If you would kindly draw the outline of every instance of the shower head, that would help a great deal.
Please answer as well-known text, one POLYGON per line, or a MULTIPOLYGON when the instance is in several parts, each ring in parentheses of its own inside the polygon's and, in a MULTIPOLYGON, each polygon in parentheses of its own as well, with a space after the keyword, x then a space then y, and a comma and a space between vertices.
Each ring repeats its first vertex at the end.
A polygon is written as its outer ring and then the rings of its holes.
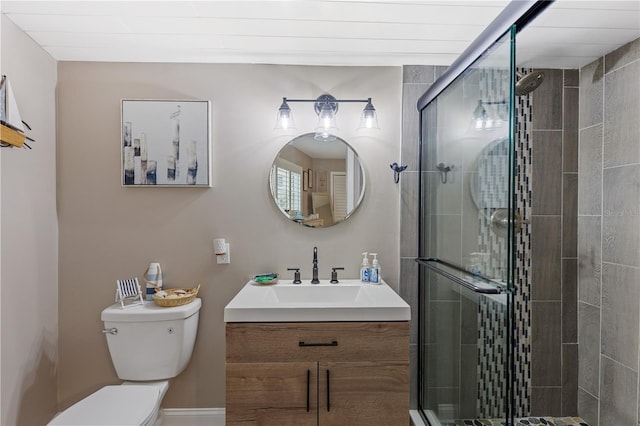
POLYGON ((518 75, 520 78, 515 85, 515 95, 520 96, 530 93, 540 86, 544 80, 544 73, 541 71, 533 71, 525 75, 518 73, 518 75))

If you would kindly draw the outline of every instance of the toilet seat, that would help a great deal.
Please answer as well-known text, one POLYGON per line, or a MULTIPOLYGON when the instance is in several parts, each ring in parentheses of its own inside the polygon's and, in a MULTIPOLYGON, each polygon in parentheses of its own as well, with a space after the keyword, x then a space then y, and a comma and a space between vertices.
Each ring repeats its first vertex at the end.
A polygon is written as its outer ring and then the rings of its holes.
POLYGON ((158 386, 130 385, 115 385, 113 386, 106 386, 68 408, 53 419, 47 426, 138 426, 151 424, 155 421, 161 397, 158 386))

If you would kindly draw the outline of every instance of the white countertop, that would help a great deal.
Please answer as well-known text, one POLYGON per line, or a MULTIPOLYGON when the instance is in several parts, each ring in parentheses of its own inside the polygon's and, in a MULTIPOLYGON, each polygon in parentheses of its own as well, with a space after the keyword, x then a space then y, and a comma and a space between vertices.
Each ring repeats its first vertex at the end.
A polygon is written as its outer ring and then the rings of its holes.
POLYGON ((319 284, 310 284, 309 280, 303 280, 302 284, 293 284, 291 280, 282 280, 276 284, 266 285, 249 281, 227 305, 224 311, 224 322, 300 322, 325 321, 410 321, 410 307, 399 295, 384 282, 379 284, 363 283, 358 280, 342 280, 337 284, 332 284, 327 280, 321 280, 319 284))

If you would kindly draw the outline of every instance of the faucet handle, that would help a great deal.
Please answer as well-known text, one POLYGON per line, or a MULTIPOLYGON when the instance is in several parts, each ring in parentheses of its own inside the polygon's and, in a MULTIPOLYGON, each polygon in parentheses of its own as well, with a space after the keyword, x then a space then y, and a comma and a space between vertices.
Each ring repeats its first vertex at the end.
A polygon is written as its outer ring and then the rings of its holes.
POLYGON ((301 283, 300 274, 300 268, 287 268, 287 270, 291 271, 295 271, 294 273, 294 277, 293 284, 299 284, 301 283))
POLYGON ((339 282, 338 280, 337 271, 340 270, 344 270, 344 267, 333 267, 332 270, 330 283, 334 284, 339 282))

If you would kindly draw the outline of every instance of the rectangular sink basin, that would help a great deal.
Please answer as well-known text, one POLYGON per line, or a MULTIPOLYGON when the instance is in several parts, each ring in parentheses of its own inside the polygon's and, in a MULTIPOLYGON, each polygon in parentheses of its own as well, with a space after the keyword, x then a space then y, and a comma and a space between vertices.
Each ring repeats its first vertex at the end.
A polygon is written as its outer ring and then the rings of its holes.
POLYGON ((286 285, 269 287, 273 292, 280 303, 302 303, 306 304, 311 303, 332 305, 337 304, 354 303, 357 297, 360 295, 362 286, 357 286, 351 285, 347 286, 333 285, 313 285, 309 284, 304 286, 300 285, 286 285))
POLYGON ((408 321, 410 317, 410 309, 408 304, 392 289, 385 283, 376 284, 362 283, 358 280, 342 280, 337 284, 332 284, 325 280, 316 285, 304 280, 302 284, 294 284, 290 281, 284 281, 271 285, 262 285, 249 281, 225 307, 224 316, 225 322, 296 322, 319 321, 408 321))

